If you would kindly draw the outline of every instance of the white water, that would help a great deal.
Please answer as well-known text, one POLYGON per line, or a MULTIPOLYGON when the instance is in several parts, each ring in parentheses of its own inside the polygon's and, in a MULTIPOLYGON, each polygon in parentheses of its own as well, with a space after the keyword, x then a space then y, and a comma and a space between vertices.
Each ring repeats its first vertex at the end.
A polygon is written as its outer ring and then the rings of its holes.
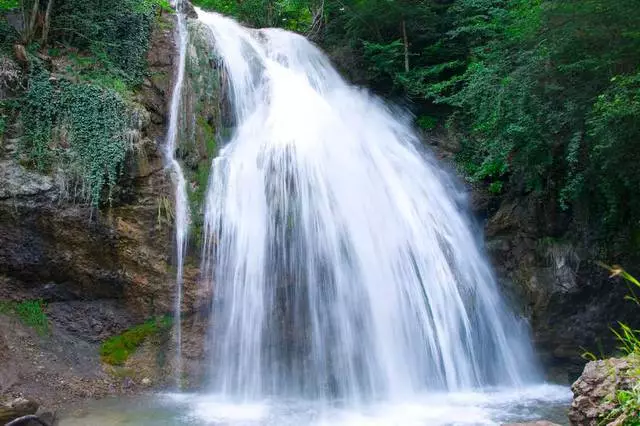
POLYGON ((571 392, 567 387, 539 385, 524 389, 490 390, 482 393, 474 392, 433 393, 415 396, 394 404, 386 401, 375 402, 362 407, 329 406, 320 411, 314 401, 294 400, 265 400, 240 403, 216 396, 196 394, 161 394, 149 399, 143 398, 109 399, 92 403, 84 410, 71 410, 69 415, 62 414, 60 426, 112 425, 161 426, 189 425, 238 426, 496 426, 508 423, 544 419, 562 424, 566 424, 566 407, 571 398, 571 392))
POLYGON ((504 304, 474 231, 465 213, 465 197, 429 155, 424 154, 406 116, 389 108, 365 92, 345 84, 324 55, 303 37, 279 29, 250 30, 223 16, 198 10, 201 21, 210 27, 228 78, 236 123, 234 135, 213 163, 205 217, 205 269, 214 287, 212 330, 212 389, 226 398, 244 401, 291 397, 320 402, 340 399, 348 408, 376 401, 403 401, 429 392, 460 392, 487 386, 520 386, 538 380, 526 330, 504 304))
POLYGON ((189 222, 189 208, 185 178, 181 167, 175 155, 179 130, 179 122, 180 108, 185 72, 186 51, 188 36, 184 15, 182 9, 182 0, 176 0, 174 4, 177 11, 177 27, 178 63, 176 69, 176 78, 173 89, 170 107, 169 126, 165 148, 165 155, 171 168, 171 175, 175 192, 175 232, 176 254, 176 294, 174 307, 175 339, 176 348, 175 363, 176 384, 180 387, 180 379, 182 372, 182 329, 181 325, 182 295, 184 257, 186 252, 189 222))

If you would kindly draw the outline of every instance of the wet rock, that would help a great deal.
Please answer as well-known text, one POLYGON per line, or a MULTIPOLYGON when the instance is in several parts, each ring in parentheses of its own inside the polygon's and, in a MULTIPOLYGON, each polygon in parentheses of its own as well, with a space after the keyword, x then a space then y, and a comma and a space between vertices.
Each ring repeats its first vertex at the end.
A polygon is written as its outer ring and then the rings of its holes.
POLYGON ((516 423, 505 424, 502 426, 561 426, 557 424, 547 421, 534 421, 536 422, 516 423))
POLYGON ((76 301, 51 303, 47 307, 47 315, 56 327, 73 336, 80 337, 89 342, 99 343, 114 335, 120 334, 128 328, 143 321, 143 317, 127 309, 121 301, 111 300, 100 300, 96 301, 76 301))
MULTIPOLYGON (((574 398, 568 415, 572 425, 587 426, 598 426, 602 424, 602 419, 616 407, 615 398, 617 390, 628 390, 640 380, 635 374, 640 365, 640 359, 634 356, 625 358, 601 360, 589 362, 585 367, 581 376, 572 386, 574 398)), ((613 425, 618 424, 613 420, 608 424, 613 425)))
POLYGON ((38 403, 33 400, 21 397, 0 403, 0 424, 4 424, 20 417, 36 413, 38 409, 38 403))
POLYGON ((484 220, 488 252, 505 295, 511 306, 529 320, 536 349, 549 379, 568 384, 579 376, 584 366, 584 361, 581 356, 584 351, 606 351, 615 349, 616 341, 610 330, 619 320, 634 326, 638 323, 634 311, 635 307, 624 299, 628 287, 610 282, 605 271, 594 263, 594 254, 587 244, 572 243, 569 227, 569 218, 565 212, 559 211, 556 200, 545 200, 533 193, 526 193, 511 189, 506 195, 490 197, 479 188, 472 190, 478 195, 472 195, 477 216, 484 220))
POLYGON ((182 11, 185 15, 188 18, 193 19, 197 19, 198 15, 195 9, 191 3, 189 2, 182 2, 182 11))

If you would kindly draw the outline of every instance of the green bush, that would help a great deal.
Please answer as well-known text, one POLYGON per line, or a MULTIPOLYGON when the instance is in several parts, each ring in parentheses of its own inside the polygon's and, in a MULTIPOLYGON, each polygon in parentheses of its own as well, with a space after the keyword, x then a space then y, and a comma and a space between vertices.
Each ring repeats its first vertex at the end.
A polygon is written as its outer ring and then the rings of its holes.
POLYGON ((170 328, 172 320, 168 317, 159 317, 161 318, 152 319, 140 325, 131 328, 119 335, 111 337, 102 344, 100 348, 101 359, 106 363, 119 366, 124 364, 131 354, 135 352, 140 345, 148 338, 153 336, 170 328))
POLYGON ((43 335, 49 331, 49 325, 47 316, 45 311, 46 305, 42 300, 29 300, 21 302, 0 302, 0 313, 5 314, 14 315, 18 317, 24 324, 33 328, 40 334, 43 335))

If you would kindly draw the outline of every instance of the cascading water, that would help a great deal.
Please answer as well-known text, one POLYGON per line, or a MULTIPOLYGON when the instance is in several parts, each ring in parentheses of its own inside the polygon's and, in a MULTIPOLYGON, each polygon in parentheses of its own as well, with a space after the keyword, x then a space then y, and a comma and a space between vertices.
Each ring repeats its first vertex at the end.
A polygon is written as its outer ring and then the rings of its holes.
POLYGON ((218 14, 199 11, 200 20, 210 27, 216 48, 228 76, 231 102, 235 113, 235 134, 213 163, 205 217, 205 270, 215 287, 212 313, 212 388, 227 397, 248 401, 271 397, 299 397, 320 402, 339 399, 351 406, 377 400, 400 400, 421 392, 456 391, 496 385, 519 386, 538 377, 525 330, 506 308, 464 210, 464 196, 430 156, 419 151, 419 141, 405 117, 364 92, 346 84, 316 47, 299 35, 277 29, 250 30, 218 14))
POLYGON ((174 154, 179 130, 197 124, 193 95, 216 98, 219 92, 202 79, 218 79, 217 65, 209 61, 215 53, 224 65, 235 129, 230 140, 212 164, 206 204, 202 274, 206 285, 213 287, 211 334, 211 385, 207 393, 154 395, 147 399, 110 400, 78 418, 63 418, 62 426, 94 424, 272 426, 406 426, 495 425, 544 419, 563 423, 571 393, 568 388, 543 384, 538 379, 525 327, 506 309, 476 237, 464 212, 465 197, 429 155, 423 154, 406 116, 343 81, 320 51, 300 36, 279 30, 249 30, 222 16, 197 10, 202 22, 188 26, 194 43, 187 48, 184 16, 178 8, 179 59, 166 151, 176 190, 178 375, 181 371, 180 326, 182 267, 189 218, 184 178, 174 154), (187 53, 189 74, 182 104, 181 98, 187 53), (212 55, 201 55, 208 45, 216 46, 212 55))
POLYGON ((165 154, 167 162, 171 169, 171 175, 175 192, 175 232, 176 254, 176 286, 174 310, 175 334, 176 353, 175 358, 176 384, 180 387, 180 378, 182 371, 182 335, 181 322, 182 300, 183 269, 189 226, 189 211, 186 188, 186 181, 181 167, 175 155, 179 130, 179 122, 180 108, 185 72, 186 53, 188 36, 183 9, 182 0, 176 0, 174 5, 177 11, 177 30, 178 60, 170 107, 169 124, 165 149, 165 154))

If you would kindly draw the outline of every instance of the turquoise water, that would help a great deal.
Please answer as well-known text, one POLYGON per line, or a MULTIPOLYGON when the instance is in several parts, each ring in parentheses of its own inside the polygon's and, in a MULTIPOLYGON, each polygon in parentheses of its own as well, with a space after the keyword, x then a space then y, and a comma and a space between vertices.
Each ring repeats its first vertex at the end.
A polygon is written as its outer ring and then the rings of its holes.
POLYGON ((61 426, 122 426, 126 425, 147 426, 189 425, 226 426, 443 426, 487 426, 515 422, 549 420, 563 425, 567 424, 566 413, 572 395, 567 387, 551 385, 540 385, 521 389, 488 390, 483 392, 468 392, 422 395, 400 402, 382 402, 355 407, 345 407, 338 401, 323 405, 302 400, 266 400, 253 403, 239 403, 214 395, 190 394, 163 394, 132 398, 108 399, 89 403, 80 408, 68 410, 63 415, 61 426))

